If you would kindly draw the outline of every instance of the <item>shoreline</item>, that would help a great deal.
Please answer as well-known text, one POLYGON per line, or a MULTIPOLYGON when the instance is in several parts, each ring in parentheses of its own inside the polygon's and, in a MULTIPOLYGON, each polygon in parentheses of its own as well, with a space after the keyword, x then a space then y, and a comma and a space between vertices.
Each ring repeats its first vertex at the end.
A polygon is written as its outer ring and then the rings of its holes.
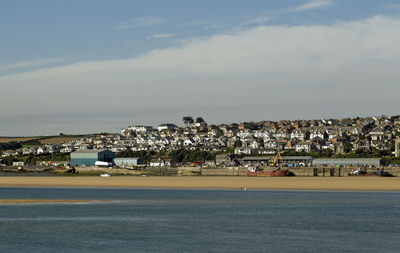
POLYGON ((61 176, 53 177, 49 176, 43 177, 30 177, 18 176, 16 177, 0 177, 0 187, 40 187, 93 188, 140 188, 144 189, 148 188, 159 189, 232 189, 263 190, 312 190, 335 191, 400 191, 400 178, 396 177, 392 178, 376 177, 249 177, 213 176, 201 177, 187 176, 183 177, 156 176, 148 177, 126 176, 112 176, 108 178, 89 176, 65 177, 61 176))

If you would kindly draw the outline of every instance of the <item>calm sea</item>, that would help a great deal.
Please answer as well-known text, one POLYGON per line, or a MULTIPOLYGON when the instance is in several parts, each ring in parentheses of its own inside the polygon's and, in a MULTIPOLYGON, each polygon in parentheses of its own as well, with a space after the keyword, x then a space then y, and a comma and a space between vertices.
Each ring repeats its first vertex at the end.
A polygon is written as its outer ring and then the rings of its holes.
POLYGON ((109 203, 67 204, 42 204, 0 205, 0 252, 187 252, 355 252, 400 252, 400 193, 386 192, 348 192, 221 190, 169 190, 147 189, 27 188, 0 188, 0 198, 17 199, 64 199, 117 200, 109 203))

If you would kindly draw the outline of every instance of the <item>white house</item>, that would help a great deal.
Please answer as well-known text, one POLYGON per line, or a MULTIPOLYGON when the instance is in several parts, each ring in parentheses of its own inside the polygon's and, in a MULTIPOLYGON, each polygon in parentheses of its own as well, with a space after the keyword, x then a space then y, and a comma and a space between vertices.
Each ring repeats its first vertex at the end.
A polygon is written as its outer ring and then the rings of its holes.
POLYGON ((289 138, 293 139, 295 138, 301 141, 302 141, 306 140, 308 132, 307 132, 300 130, 296 130, 298 129, 294 130, 291 134, 291 137, 289 138))
POLYGON ((264 148, 270 150, 282 150, 284 145, 282 144, 284 143, 274 140, 270 140, 266 142, 264 142, 264 148))
POLYGON ((312 149, 312 144, 308 142, 301 142, 297 144, 296 143, 295 150, 297 152, 302 152, 302 151, 306 152, 310 152, 312 149))
POLYGON ((159 125, 157 129, 159 130, 157 131, 168 130, 175 130, 179 127, 173 124, 162 124, 160 125, 159 125))
POLYGON ((319 130, 312 130, 310 133, 310 139, 314 139, 314 138, 318 137, 322 139, 324 139, 328 138, 328 136, 326 132, 327 131, 321 130, 317 129, 319 130))
POLYGON ((128 127, 129 130, 133 132, 139 133, 143 133, 150 132, 154 129, 153 128, 152 126, 144 126, 139 125, 135 126, 132 126, 128 127))
POLYGON ((45 148, 41 147, 38 147, 36 152, 37 154, 41 154, 45 153, 46 149, 45 151, 45 148))
POLYGON ((245 154, 249 155, 254 153, 254 150, 250 148, 246 147, 238 147, 236 148, 235 149, 235 154, 245 154))
POLYGON ((59 152, 64 153, 70 153, 74 150, 70 147, 65 147, 59 150, 61 151, 59 152))

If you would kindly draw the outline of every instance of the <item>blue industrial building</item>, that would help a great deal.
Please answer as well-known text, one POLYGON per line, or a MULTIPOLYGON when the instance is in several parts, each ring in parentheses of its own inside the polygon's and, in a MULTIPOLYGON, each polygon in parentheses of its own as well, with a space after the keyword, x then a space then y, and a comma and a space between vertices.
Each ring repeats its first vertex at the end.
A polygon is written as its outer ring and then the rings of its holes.
POLYGON ((87 166, 95 166, 95 161, 100 161, 112 163, 114 158, 115 158, 115 153, 109 150, 77 150, 79 151, 72 152, 71 155, 71 166, 80 166, 84 165, 87 166))

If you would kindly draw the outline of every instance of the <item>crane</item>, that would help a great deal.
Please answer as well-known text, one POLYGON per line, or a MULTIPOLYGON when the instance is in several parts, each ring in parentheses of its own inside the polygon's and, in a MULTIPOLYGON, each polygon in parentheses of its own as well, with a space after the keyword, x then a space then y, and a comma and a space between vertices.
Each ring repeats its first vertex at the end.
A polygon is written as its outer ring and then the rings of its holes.
POLYGON ((274 158, 274 161, 271 165, 271 166, 278 167, 281 165, 279 164, 283 164, 283 160, 279 152, 278 153, 274 158))

